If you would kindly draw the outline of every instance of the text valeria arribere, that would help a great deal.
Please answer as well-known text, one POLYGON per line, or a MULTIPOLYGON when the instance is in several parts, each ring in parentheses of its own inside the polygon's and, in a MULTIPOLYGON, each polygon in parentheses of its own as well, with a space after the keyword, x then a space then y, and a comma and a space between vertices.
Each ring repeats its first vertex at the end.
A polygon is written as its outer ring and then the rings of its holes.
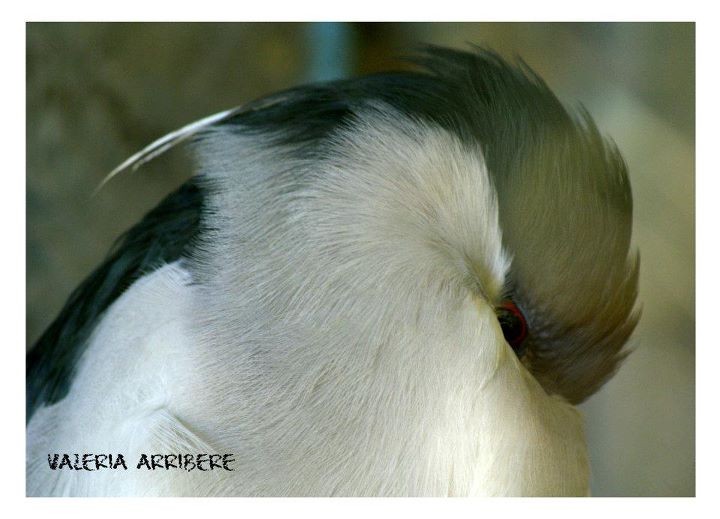
MULTIPOLYGON (((193 454, 181 454, 141 454, 137 462, 130 466, 138 470, 184 470, 189 472, 194 470, 203 471, 213 471, 220 470, 230 471, 234 470, 230 465, 235 462, 232 454, 209 454, 205 453, 193 454)), ((51 470, 95 471, 102 470, 129 470, 128 462, 123 454, 97 454, 87 453, 61 454, 60 453, 48 454, 48 465, 51 470)))

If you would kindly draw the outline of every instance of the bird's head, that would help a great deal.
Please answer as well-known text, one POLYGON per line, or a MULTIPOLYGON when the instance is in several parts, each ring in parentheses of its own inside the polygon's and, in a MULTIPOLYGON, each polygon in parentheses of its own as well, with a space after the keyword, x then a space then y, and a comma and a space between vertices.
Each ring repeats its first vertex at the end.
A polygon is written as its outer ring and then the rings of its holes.
MULTIPOLYGON (((633 310, 637 293, 638 259, 630 250, 632 202, 626 166, 614 145, 602 137, 588 114, 568 112, 539 77, 526 66, 513 67, 489 51, 470 53, 432 47, 415 59, 423 68, 421 72, 386 74, 295 89, 262 101, 257 110, 246 110, 206 132, 200 143, 202 169, 211 186, 223 185, 211 215, 226 215, 236 224, 209 225, 227 230, 228 239, 217 243, 263 244, 277 234, 274 242, 251 258, 257 272, 262 262, 282 274, 262 300, 277 302, 281 308, 318 324, 340 319, 346 327, 369 326, 377 310, 380 322, 408 322, 406 317, 434 300, 422 287, 469 295, 494 311, 506 342, 547 392, 577 403, 591 395, 613 374, 624 355, 622 349, 638 319, 633 310), (360 317, 340 313, 360 308, 365 296, 369 306, 360 317), (406 297, 395 306, 394 294, 406 297)), ((215 272, 228 270, 227 253, 208 247, 222 261, 215 272)), ((431 305, 433 319, 449 319, 431 305)), ((241 259, 248 254, 238 249, 232 256, 241 259)), ((440 323, 422 323, 438 330, 440 323)))
MULTIPOLYGON (((204 215, 205 236, 196 247, 193 268, 199 289, 197 312, 201 339, 212 342, 221 369, 233 369, 221 394, 235 394, 233 413, 255 417, 278 436, 268 435, 266 449, 294 448, 306 453, 332 451, 345 458, 379 449, 404 464, 408 438, 394 435, 398 427, 412 431, 412 440, 423 455, 445 464, 448 451, 466 466, 487 464, 481 474, 495 474, 500 446, 512 457, 525 448, 527 460, 572 459, 582 473, 584 449, 568 456, 567 445, 584 446, 579 422, 570 407, 591 395, 615 372, 638 316, 634 312, 639 265, 630 248, 632 205, 626 167, 614 145, 602 138, 588 114, 572 115, 527 66, 513 67, 488 51, 469 53, 431 48, 418 59, 423 71, 385 74, 294 89, 265 100, 206 130, 198 142, 200 168, 208 194, 204 215), (483 438, 493 455, 480 456, 466 438, 483 438)), ((558 481, 569 471, 558 468, 558 481)))

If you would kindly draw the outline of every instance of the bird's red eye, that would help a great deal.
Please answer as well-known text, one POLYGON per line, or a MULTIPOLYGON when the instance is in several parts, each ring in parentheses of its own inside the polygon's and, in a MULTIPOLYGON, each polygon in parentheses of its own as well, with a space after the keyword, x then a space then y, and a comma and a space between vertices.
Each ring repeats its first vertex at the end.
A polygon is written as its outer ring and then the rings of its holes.
POLYGON ((525 349, 523 345, 528 333, 526 320, 522 313, 512 300, 505 300, 497 309, 497 315, 505 338, 518 356, 523 356, 525 349))

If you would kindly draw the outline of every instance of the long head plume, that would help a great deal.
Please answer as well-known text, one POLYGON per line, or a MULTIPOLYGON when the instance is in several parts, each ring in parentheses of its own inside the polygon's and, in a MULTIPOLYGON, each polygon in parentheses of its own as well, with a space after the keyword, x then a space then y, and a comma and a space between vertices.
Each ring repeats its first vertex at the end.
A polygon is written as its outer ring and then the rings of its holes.
POLYGON ((129 169, 135 171, 145 164, 185 141, 196 135, 203 130, 213 125, 228 119, 238 114, 263 109, 286 100, 288 96, 282 95, 276 95, 219 112, 188 124, 157 139, 125 160, 104 177, 91 195, 94 196, 112 179, 119 174, 129 169))

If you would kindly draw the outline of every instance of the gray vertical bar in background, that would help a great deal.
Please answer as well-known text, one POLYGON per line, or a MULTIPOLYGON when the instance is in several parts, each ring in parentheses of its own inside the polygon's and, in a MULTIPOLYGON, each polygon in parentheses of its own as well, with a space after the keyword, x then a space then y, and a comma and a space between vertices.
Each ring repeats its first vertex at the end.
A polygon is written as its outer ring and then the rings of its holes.
POLYGON ((346 78, 352 74, 355 64, 355 47, 352 28, 349 23, 335 22, 322 22, 307 24, 306 34, 310 56, 309 57, 309 66, 305 77, 309 81, 325 81, 346 78))

